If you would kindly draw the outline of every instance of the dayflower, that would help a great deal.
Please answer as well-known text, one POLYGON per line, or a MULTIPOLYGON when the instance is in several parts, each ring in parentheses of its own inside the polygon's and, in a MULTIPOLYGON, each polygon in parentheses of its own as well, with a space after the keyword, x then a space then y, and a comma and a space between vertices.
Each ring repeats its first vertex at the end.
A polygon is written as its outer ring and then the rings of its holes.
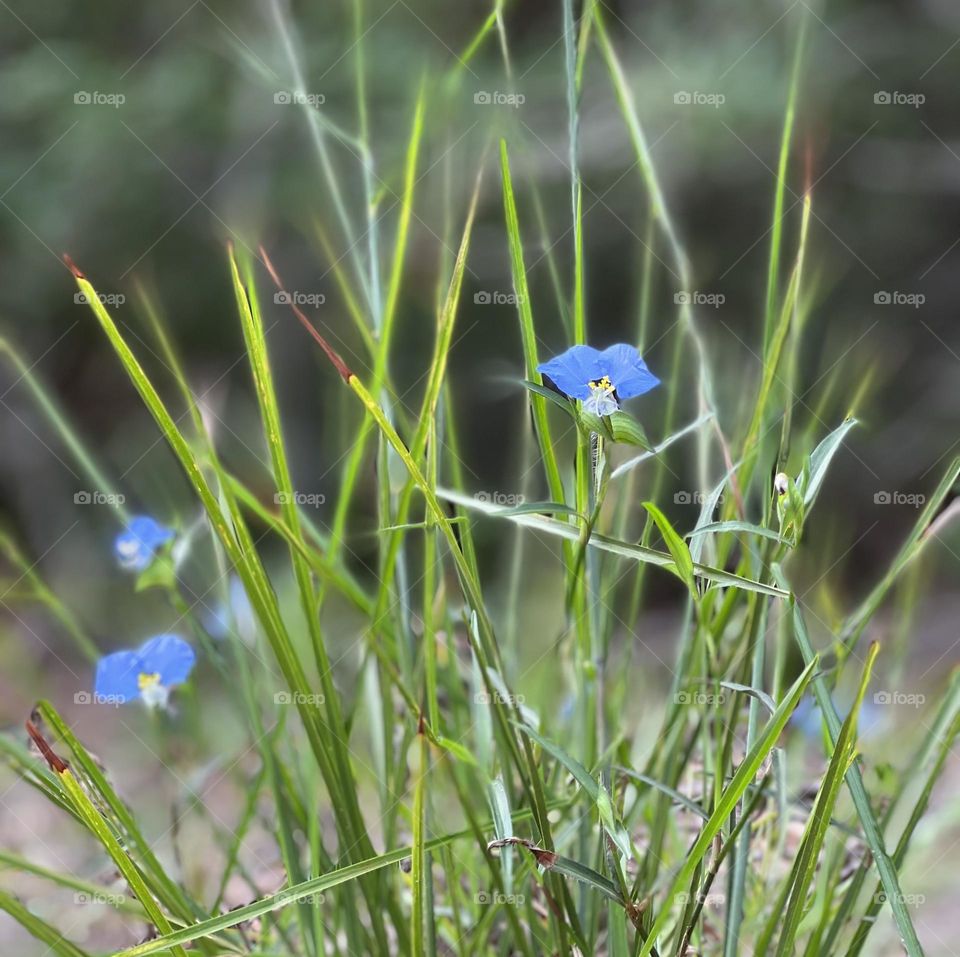
POLYGON ((114 546, 116 555, 121 567, 141 572, 150 565, 156 551, 174 537, 175 531, 158 523, 150 516, 141 515, 131 518, 125 530, 116 537, 114 546))
POLYGON ((585 411, 601 416, 609 415, 619 410, 621 401, 644 394, 658 385, 660 380, 650 372, 637 350, 632 345, 620 343, 601 351, 587 345, 575 345, 560 355, 538 366, 538 372, 548 377, 557 389, 569 397, 581 400, 585 411))
POLYGON ((119 651, 105 656, 98 662, 95 680, 95 700, 120 704, 140 699, 149 707, 165 707, 172 687, 187 681, 195 662, 195 654, 191 645, 175 634, 162 634, 151 638, 137 649, 119 651))
POLYGON ((205 626, 212 637, 219 640, 226 639, 234 632, 248 646, 256 645, 257 627, 255 613, 241 581, 237 575, 231 575, 229 583, 229 601, 220 602, 203 616, 205 626))

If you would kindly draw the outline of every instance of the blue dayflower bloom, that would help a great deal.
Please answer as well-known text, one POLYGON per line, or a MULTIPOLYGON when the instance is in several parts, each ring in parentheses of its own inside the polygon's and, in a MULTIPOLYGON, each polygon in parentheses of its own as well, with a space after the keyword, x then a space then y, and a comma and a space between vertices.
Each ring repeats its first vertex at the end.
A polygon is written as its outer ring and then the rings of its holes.
POLYGON ((151 638, 137 649, 119 651, 105 656, 98 662, 95 680, 95 701, 121 704, 140 699, 150 707, 165 707, 172 687, 187 681, 195 663, 195 653, 191 645, 175 634, 162 634, 151 638))
POLYGON ((231 635, 233 628, 244 643, 251 646, 256 643, 256 620, 255 613, 240 579, 235 575, 231 575, 229 583, 229 602, 218 602, 213 610, 207 612, 204 616, 205 627, 212 637, 219 640, 227 639, 231 635))
MULTIPOLYGON (((816 700, 810 695, 803 697, 791 716, 788 723, 799 730, 805 737, 813 741, 822 740, 822 715, 816 700)), ((875 737, 882 728, 883 717, 876 705, 866 699, 861 705, 857 721, 859 738, 866 739, 875 737)), ((849 706, 841 702, 836 705, 841 720, 845 720, 849 712, 849 706)))
POLYGON ((142 515, 131 518, 125 530, 116 537, 114 545, 115 553, 122 568, 138 571, 142 571, 150 565, 157 550, 173 538, 175 533, 173 529, 163 526, 149 516, 142 515))
POLYGON ((586 345, 575 345, 560 355, 538 366, 537 371, 549 378, 557 389, 569 397, 582 400, 585 410, 600 416, 609 415, 619 410, 620 401, 644 394, 658 385, 661 381, 652 374, 636 349, 629 344, 619 343, 601 351, 586 345))

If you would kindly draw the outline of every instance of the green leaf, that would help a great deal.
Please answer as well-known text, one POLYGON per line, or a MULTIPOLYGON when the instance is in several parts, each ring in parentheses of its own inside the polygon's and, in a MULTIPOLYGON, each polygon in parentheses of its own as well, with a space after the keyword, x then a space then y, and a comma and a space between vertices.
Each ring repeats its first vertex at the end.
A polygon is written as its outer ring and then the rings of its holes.
POLYGON ((815 501, 823 482, 832 459, 840 447, 847 433, 857 424, 857 420, 853 418, 848 418, 836 429, 827 436, 814 450, 809 457, 808 476, 803 492, 803 499, 805 507, 809 509, 815 501))
POLYGON ((177 577, 175 568, 168 551, 157 555, 147 568, 137 577, 135 584, 135 591, 139 593, 152 587, 158 587, 166 589, 172 589, 176 587, 177 577))
POLYGON ((645 432, 637 419, 623 411, 618 411, 606 417, 609 428, 609 432, 614 442, 636 446, 648 451, 653 451, 653 447, 649 442, 645 432))
POLYGON ((773 540, 792 547, 794 543, 790 540, 783 537, 771 529, 748 522, 736 520, 731 520, 712 523, 698 527, 689 532, 686 537, 690 538, 711 533, 744 532, 773 540))
POLYGON ((673 559, 676 574, 687 586, 692 598, 695 602, 699 601, 699 595, 694 574, 694 563, 689 548, 660 509, 653 502, 644 502, 643 506, 655 522, 673 559))
POLYGON ((697 431, 705 425, 713 421, 715 417, 712 412, 708 412, 672 434, 651 449, 623 463, 611 472, 611 480, 631 471, 643 462, 648 460, 681 439, 697 431))
POLYGON ((629 835, 615 811, 611 797, 601 782, 598 786, 597 806, 599 818, 602 826, 625 860, 632 858, 633 854, 629 835))
POLYGON ((747 694, 754 697, 764 705, 771 714, 776 711, 776 705, 772 698, 763 690, 739 683, 727 681, 721 681, 720 685, 725 688, 735 691, 747 694))
POLYGON ((522 380, 522 385, 529 391, 545 399, 550 402, 576 421, 578 413, 575 404, 564 396, 556 391, 545 386, 528 380, 522 380))

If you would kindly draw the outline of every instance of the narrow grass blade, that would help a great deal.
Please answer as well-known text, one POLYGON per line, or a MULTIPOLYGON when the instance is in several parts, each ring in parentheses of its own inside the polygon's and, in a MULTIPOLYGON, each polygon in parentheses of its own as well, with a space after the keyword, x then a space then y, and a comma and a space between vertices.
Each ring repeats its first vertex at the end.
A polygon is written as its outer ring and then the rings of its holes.
MULTIPOLYGON (((776 951, 777 957, 786 957, 794 952, 795 939, 806 904, 807 893, 814 876, 818 861, 845 774, 855 756, 857 720, 880 645, 873 644, 864 666, 857 696, 842 726, 805 835, 793 872, 793 881, 776 951)), ((775 914, 776 920, 780 921, 780 914, 775 914)))
POLYGON ((756 775, 762 764, 772 750, 788 720, 803 694, 813 675, 817 662, 815 657, 806 667, 787 694, 726 787, 690 851, 679 868, 664 895, 660 910, 638 952, 638 957, 648 957, 656 945, 659 935, 670 919, 671 907, 677 896, 688 884, 715 837, 756 775))
MULTIPOLYGON (((865 838, 881 878, 885 894, 888 900, 909 957, 922 957, 923 952, 901 890, 897 872, 886 849, 883 835, 879 827, 863 782, 859 766, 854 761, 846 774, 846 782, 862 826, 865 838)), ((825 679, 818 675, 813 682, 814 694, 832 745, 838 740, 842 724, 825 679)), ((791 598, 792 621, 794 636, 804 662, 811 664, 816 658, 800 608, 795 599, 791 598)), ((782 572, 778 578, 785 583, 782 572)))
MULTIPOLYGON (((523 248, 506 144, 502 141, 500 154, 507 233, 510 251, 514 289, 516 294, 525 365, 526 379, 539 385, 537 337, 534 326, 530 294, 524 261, 523 248)), ((531 399, 537 438, 546 473, 550 496, 557 501, 565 501, 563 485, 560 475, 543 397, 535 394, 531 399)))
POLYGON ((804 506, 809 510, 816 499, 832 460, 850 429, 859 423, 853 418, 848 418, 822 441, 811 454, 809 460, 809 476, 803 491, 804 506))
POLYGON ((88 953, 63 937, 57 929, 32 913, 24 904, 5 891, 0 890, 0 909, 8 914, 34 937, 48 948, 44 953, 53 954, 57 957, 91 957, 88 953))

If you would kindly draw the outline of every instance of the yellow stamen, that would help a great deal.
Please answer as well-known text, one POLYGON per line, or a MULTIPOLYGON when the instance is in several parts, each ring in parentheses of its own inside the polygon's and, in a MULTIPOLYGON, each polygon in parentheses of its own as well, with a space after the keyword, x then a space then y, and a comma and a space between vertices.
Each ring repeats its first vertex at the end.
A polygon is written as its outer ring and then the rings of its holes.
POLYGON ((159 684, 160 680, 160 673, 147 674, 145 673, 140 673, 138 677, 138 687, 141 692, 149 688, 151 688, 159 684))
POLYGON ((589 387, 595 391, 604 391, 611 390, 613 386, 608 376, 605 375, 599 380, 589 382, 589 387))

